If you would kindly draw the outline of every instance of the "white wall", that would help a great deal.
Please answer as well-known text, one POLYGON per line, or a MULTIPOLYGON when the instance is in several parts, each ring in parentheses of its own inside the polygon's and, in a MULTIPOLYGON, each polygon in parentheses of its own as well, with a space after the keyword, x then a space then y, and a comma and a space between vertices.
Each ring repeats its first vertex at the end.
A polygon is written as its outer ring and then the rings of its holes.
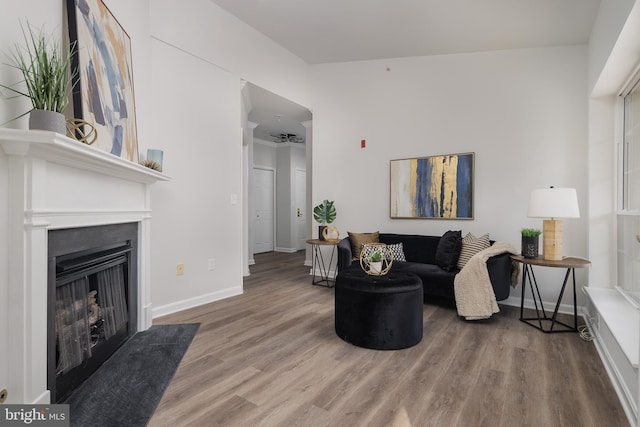
MULTIPOLYGON (((38 0, 26 0, 3 5, 3 12, 0 16, 0 50, 2 57, 0 68, 0 81, 4 84, 11 84, 20 80, 20 76, 12 69, 4 65, 6 61, 5 53, 11 52, 14 48, 15 43, 22 42, 20 24, 28 21, 35 29, 43 26, 46 32, 62 34, 63 20, 63 11, 58 3, 50 2, 44 3, 38 0)), ((8 248, 8 207, 6 202, 8 198, 8 166, 7 157, 0 148, 0 202, 0 256, 0 324, 4 326, 0 328, 0 361, 8 361, 7 329, 11 323, 7 316, 8 308, 6 304, 8 297, 8 252, 12 248, 8 248)), ((0 102, 0 123, 4 123, 30 109, 30 103, 24 99, 7 100, 3 98, 0 102)), ((8 386, 8 374, 11 367, 4 363, 0 363, 0 390, 8 386)), ((10 127, 26 127, 27 118, 23 118, 8 125, 10 127)), ((9 389, 9 400, 13 391, 9 389)))
POLYGON ((155 40, 152 44, 153 86, 164 90, 155 92, 153 117, 157 124, 153 130, 153 147, 164 150, 164 171, 173 177, 172 182, 152 187, 153 218, 152 225, 152 293, 155 315, 242 292, 242 259, 241 170, 242 146, 240 128, 240 82, 235 76, 198 58, 155 40), (190 77, 175 85, 175 77, 183 70, 189 70, 190 77), (184 263, 185 272, 183 276, 176 276, 177 263, 184 263), (215 259, 216 270, 208 271, 209 258, 215 259), (215 98, 217 102, 197 102, 215 98), (206 129, 200 126, 181 124, 206 124, 206 129), (231 197, 238 201, 232 205, 231 197))
POLYGON ((276 251, 290 252, 292 247, 291 244, 291 217, 290 213, 291 189, 292 174, 291 169, 291 147, 287 146, 276 149, 277 170, 276 177, 276 251))
POLYGON ((589 45, 588 70, 589 93, 593 96, 605 96, 619 88, 620 84, 627 76, 623 64, 633 63, 635 59, 633 56, 624 55, 614 61, 609 61, 615 49, 623 48, 622 44, 617 45, 631 11, 637 0, 601 0, 599 10, 590 36, 589 45))
MULTIPOLYGON (((104 0, 131 38, 132 44, 139 150, 143 153, 149 148, 165 149, 164 171, 173 178, 171 182, 159 184, 153 188, 152 253, 152 299, 156 315, 214 299, 242 288, 241 222, 242 172, 240 81, 245 79, 303 105, 310 106, 308 66, 301 60, 228 14, 208 0, 154 1, 104 0), (185 275, 181 277, 175 275, 176 263, 185 263, 185 275), (207 271, 207 258, 216 258, 216 270, 207 271), (238 205, 230 204, 233 193, 237 196, 238 205)), ((0 51, 8 52, 21 35, 18 19, 28 19, 30 23, 67 36, 65 1, 13 0, 3 5, 3 12, 0 16, 0 51)), ((5 301, 8 287, 7 260, 9 248, 3 243, 0 247, 0 324, 7 325, 5 301)), ((23 100, 4 101, 0 101, 0 124, 29 109, 29 104, 23 100)), ((7 200, 7 157, 0 151, 0 200, 7 200)), ((0 202, 0 241, 7 242, 8 224, 6 204, 0 202)), ((9 67, 0 66, 0 82, 11 83, 20 79, 9 67)), ((6 360, 6 328, 0 328, 0 360, 6 360)), ((8 367, 0 363, 0 389, 6 384, 8 367)), ((12 127, 27 128, 26 119, 11 123, 12 127)))
POLYGON ((242 286, 243 271, 241 206, 242 194, 242 128, 241 81, 246 80, 300 103, 309 105, 308 68, 305 63, 207 0, 189 0, 182 2, 160 0, 151 2, 151 34, 153 38, 154 100, 152 109, 155 122, 152 146, 165 149, 165 172, 174 178, 170 185, 154 187, 153 200, 154 211, 153 234, 155 251, 152 256, 152 264, 159 267, 152 273, 153 299, 158 314, 174 311, 236 293, 242 286), (176 263, 185 263, 185 275, 181 277, 175 275, 176 263), (216 258, 216 270, 207 271, 207 258, 216 258), (238 204, 233 206, 229 200, 237 196, 238 204))
POLYGON ((622 123, 619 94, 640 62, 640 4, 636 1, 603 0, 591 35, 589 47, 589 192, 590 205, 589 244, 589 257, 592 262, 590 286, 603 287, 612 287, 617 283, 616 272, 616 235, 615 214, 618 203, 617 196, 617 165, 618 145, 622 139, 621 131, 622 123))
POLYGON ((152 0, 151 5, 152 35, 157 38, 220 67, 256 85, 306 107, 311 106, 308 76, 309 66, 303 61, 208 0, 152 0))
MULTIPOLYGON (((529 193, 533 189, 552 185, 576 187, 583 215, 581 219, 565 221, 565 254, 587 256, 587 100, 586 46, 533 49, 318 65, 313 67, 314 112, 313 141, 313 203, 326 198, 336 201, 337 217, 335 224, 344 236, 347 231, 363 232, 375 231, 439 235, 451 228, 477 234, 489 232, 492 239, 508 241, 520 250, 520 228, 531 226, 541 228, 541 221, 526 217, 529 193), (393 159, 461 152, 475 152, 475 219, 471 221, 432 220, 393 220, 389 218, 389 161, 393 159), (367 149, 360 148, 360 139, 367 139, 367 149)), ((544 301, 555 301, 564 271, 539 271, 544 301)), ((580 286, 586 283, 586 272, 577 272, 580 286)), ((519 287, 512 292, 512 297, 521 295, 519 287)))
POLYGON ((260 166, 273 168, 275 169, 277 165, 276 160, 276 150, 275 143, 254 138, 254 163, 253 161, 254 166, 260 166))

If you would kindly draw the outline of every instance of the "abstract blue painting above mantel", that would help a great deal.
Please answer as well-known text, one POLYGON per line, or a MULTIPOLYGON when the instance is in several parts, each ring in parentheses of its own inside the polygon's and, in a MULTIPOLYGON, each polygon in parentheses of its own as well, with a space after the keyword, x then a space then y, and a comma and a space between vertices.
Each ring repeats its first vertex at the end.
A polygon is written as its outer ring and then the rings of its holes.
POLYGON ((473 219, 473 191, 474 153, 464 153, 405 159, 391 160, 390 165, 390 218, 396 218, 469 219, 473 219))
POLYGON ((93 146, 136 163, 139 162, 136 124, 130 38, 101 0, 67 0, 67 4, 70 40, 78 42, 73 65, 78 68, 78 83, 73 90, 74 116, 83 119, 96 127, 98 137, 93 146))

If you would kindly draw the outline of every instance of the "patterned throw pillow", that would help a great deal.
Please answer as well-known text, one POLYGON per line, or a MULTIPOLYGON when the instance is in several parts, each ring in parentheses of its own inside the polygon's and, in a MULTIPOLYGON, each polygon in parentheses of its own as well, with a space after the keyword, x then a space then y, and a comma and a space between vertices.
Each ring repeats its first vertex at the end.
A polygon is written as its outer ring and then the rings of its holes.
POLYGON ((395 261, 402 262, 406 262, 406 260, 403 249, 403 245, 402 243, 398 243, 396 244, 388 244, 387 247, 391 252, 393 256, 393 260, 395 261))
POLYGON ((458 268, 462 269, 466 264, 474 255, 480 251, 490 247, 490 243, 489 234, 485 234, 481 236, 476 238, 473 234, 469 232, 462 240, 462 247, 460 255, 457 264, 458 268))

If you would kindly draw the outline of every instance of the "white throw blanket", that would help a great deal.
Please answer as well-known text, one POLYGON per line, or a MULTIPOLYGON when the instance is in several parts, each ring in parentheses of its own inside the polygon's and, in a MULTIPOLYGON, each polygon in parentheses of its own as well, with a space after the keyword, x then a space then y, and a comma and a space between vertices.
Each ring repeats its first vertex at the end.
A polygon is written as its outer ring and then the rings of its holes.
MULTIPOLYGON (((486 264, 487 260, 493 256, 503 253, 517 254, 518 253, 513 246, 506 242, 495 242, 492 246, 477 253, 473 256, 456 276, 454 282, 454 287, 455 297, 458 315, 465 317, 466 320, 488 319, 491 315, 500 311, 495 296, 486 264)), ((517 279, 512 275, 512 284, 517 279)))

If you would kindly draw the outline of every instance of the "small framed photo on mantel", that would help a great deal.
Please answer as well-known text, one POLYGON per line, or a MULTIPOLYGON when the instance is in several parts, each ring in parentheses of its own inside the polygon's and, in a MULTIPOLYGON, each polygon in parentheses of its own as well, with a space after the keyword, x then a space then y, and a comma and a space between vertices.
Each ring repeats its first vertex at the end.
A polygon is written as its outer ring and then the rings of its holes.
POLYGON ((392 160, 390 162, 390 218, 395 219, 473 219, 474 153, 462 153, 392 160))

